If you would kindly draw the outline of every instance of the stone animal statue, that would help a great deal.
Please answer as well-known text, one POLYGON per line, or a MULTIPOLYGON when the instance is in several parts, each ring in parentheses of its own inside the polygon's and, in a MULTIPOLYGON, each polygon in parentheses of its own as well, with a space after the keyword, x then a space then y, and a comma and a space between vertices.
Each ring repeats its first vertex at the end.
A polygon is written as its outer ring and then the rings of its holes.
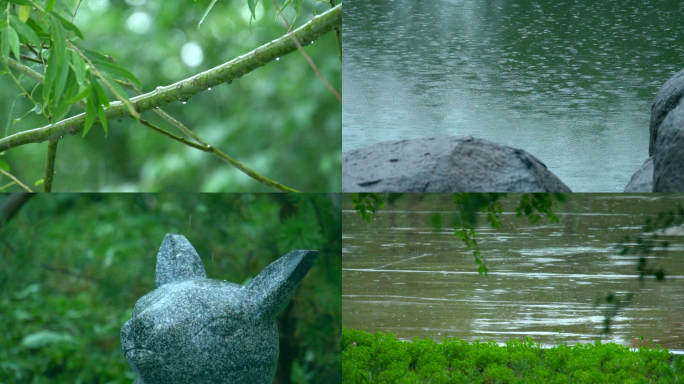
POLYGON ((246 286, 208 278, 200 257, 183 235, 167 234, 162 242, 157 258, 155 283, 156 289, 137 300, 131 319, 121 329, 121 341, 124 354, 132 369, 139 375, 133 384, 187 384, 194 383, 269 384, 273 382, 279 353, 279 344, 275 316, 287 305, 298 286, 316 259, 317 251, 298 250, 288 253, 268 266, 246 286))

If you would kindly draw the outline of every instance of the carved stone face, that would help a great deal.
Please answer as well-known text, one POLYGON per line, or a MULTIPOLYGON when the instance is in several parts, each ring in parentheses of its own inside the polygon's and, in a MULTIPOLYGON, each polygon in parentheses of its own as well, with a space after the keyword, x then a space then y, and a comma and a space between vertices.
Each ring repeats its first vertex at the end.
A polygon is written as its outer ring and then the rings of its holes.
POLYGON ((136 383, 147 384, 178 383, 271 383, 275 374, 278 356, 278 334, 274 317, 287 303, 316 258, 317 251, 294 251, 274 262, 265 269, 247 286, 207 278, 199 257, 186 239, 180 235, 166 235, 159 253, 157 263, 156 289, 139 299, 135 306, 132 318, 122 327, 121 338, 123 351, 130 365, 140 376, 136 383))

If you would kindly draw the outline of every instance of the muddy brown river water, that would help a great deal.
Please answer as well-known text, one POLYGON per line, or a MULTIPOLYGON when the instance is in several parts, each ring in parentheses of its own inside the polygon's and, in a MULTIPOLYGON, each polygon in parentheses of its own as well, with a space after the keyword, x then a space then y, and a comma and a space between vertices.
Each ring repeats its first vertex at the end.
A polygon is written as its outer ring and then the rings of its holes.
POLYGON ((641 287, 636 274, 636 257, 619 255, 615 244, 626 235, 639 235, 646 218, 684 204, 684 196, 574 195, 556 209, 560 218, 559 225, 544 219, 532 226, 525 218, 516 218, 514 210, 520 195, 510 195, 505 201, 501 228, 493 230, 483 218, 479 223, 480 248, 490 270, 488 277, 478 275, 473 257, 453 234, 453 226, 449 225, 454 209, 450 196, 429 196, 420 202, 415 196, 408 196, 378 213, 369 225, 352 209, 348 196, 344 196, 343 225, 343 326, 373 332, 392 332, 402 339, 456 337, 470 341, 476 340, 504 342, 512 338, 524 339, 527 335, 545 345, 585 343, 600 339, 633 347, 640 336, 673 351, 684 351, 684 236, 665 236, 670 243, 668 252, 659 252, 649 258, 649 265, 665 267, 667 277, 663 283, 648 278, 641 287), (605 307, 594 303, 609 292, 622 295, 636 290, 635 299, 612 320, 610 335, 602 335, 605 307), (446 225, 439 233, 431 223, 435 215, 440 215, 446 225))

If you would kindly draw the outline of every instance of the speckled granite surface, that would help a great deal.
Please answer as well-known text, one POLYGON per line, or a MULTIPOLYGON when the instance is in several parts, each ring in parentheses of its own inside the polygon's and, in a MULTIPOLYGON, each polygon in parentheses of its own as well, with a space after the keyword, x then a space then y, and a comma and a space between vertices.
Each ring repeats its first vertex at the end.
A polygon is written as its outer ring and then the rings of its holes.
POLYGON ((289 301, 316 258, 317 251, 293 251, 272 263, 246 286, 215 279, 208 279, 201 259, 187 239, 181 235, 167 234, 158 252, 155 283, 156 289, 139 299, 135 306, 132 317, 121 329, 122 349, 130 365, 140 376, 134 384, 229 383, 269 384, 273 381, 278 357, 278 334, 274 317, 289 301))

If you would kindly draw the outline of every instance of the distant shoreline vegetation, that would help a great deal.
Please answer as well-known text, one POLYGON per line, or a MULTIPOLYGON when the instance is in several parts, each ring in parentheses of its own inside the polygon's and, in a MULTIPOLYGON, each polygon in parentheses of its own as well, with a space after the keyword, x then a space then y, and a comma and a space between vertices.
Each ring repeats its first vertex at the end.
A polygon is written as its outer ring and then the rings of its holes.
POLYGON ((573 346, 561 345, 551 348, 542 348, 528 336, 524 341, 512 340, 501 346, 492 341, 485 343, 477 341, 471 343, 455 338, 446 338, 440 343, 428 339, 408 341, 399 340, 391 332, 384 334, 379 332, 374 335, 361 330, 342 328, 342 376, 344 384, 389 383, 411 384, 416 383, 444 384, 459 383, 610 383, 684 383, 684 356, 673 356, 668 350, 644 346, 636 351, 614 343, 602 343, 578 344, 573 346))

